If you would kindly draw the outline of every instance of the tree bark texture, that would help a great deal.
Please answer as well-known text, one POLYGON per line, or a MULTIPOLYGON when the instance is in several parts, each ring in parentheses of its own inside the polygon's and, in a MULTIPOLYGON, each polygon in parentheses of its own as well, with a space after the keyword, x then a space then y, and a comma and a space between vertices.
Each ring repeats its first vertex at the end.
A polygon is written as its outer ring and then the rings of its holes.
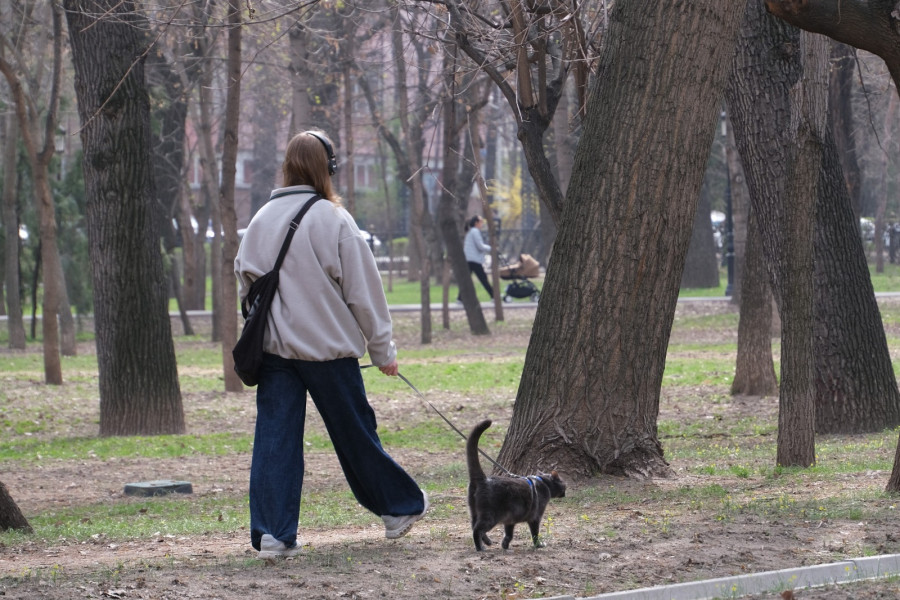
POLYGON ((29 533, 34 531, 11 496, 4 484, 0 481, 0 531, 6 531, 11 529, 20 530, 29 533))
POLYGON ((86 210, 95 301, 95 328, 99 373, 100 435, 142 435, 183 433, 185 428, 168 308, 159 232, 153 213, 154 194, 150 160, 149 102, 144 77, 142 24, 135 22, 137 13, 131 2, 80 0, 65 1, 75 69, 75 86, 82 126, 81 135, 86 193, 86 210))
POLYGON ((731 389, 732 395, 770 396, 778 392, 778 386, 772 354, 772 311, 773 300, 765 267, 759 226, 751 210, 748 221, 746 251, 743 258, 742 276, 740 281, 741 295, 735 375, 731 389))
POLYGON ((563 214, 536 317, 508 435, 500 454, 500 462, 518 473, 551 466, 570 477, 588 477, 600 472, 642 477, 670 475, 657 434, 660 389, 683 265, 731 54, 742 11, 731 4, 710 0, 690 3, 616 3, 612 18, 576 157, 563 214))
POLYGON ((829 110, 831 115, 833 130, 844 178, 854 215, 859 218, 861 206, 861 175, 854 133, 856 125, 853 119, 852 100, 853 84, 856 72, 855 51, 844 43, 831 42, 831 62, 829 92, 829 110))
POLYGON ((41 243, 40 248, 43 279, 42 322, 45 383, 58 385, 63 383, 60 355, 60 330, 58 316, 61 304, 61 296, 64 284, 59 278, 62 272, 57 245, 58 239, 58 228, 55 217, 55 208, 46 165, 42 166, 33 163, 35 170, 33 175, 40 219, 40 229, 41 243))
MULTIPOLYGON (((68 293, 68 288, 62 261, 62 255, 59 255, 56 262, 60 271, 55 277, 60 283, 60 295, 58 315, 60 332, 60 354, 63 356, 77 356, 76 326, 68 293)), ((59 244, 57 243, 57 253, 59 253, 59 244)))
POLYGON ((895 494, 900 493, 900 442, 898 442, 897 450, 896 451, 891 474, 886 487, 886 491, 895 494))
POLYGON ((714 288, 720 286, 717 254, 710 215, 711 209, 709 194, 700 194, 694 218, 690 242, 686 257, 680 287, 685 288, 714 288))
POLYGON ((789 134, 795 142, 788 150, 789 158, 785 202, 785 254, 780 269, 784 276, 782 300, 782 370, 779 400, 779 420, 776 463, 782 466, 796 466, 807 467, 815 464, 815 390, 813 385, 815 364, 813 356, 814 288, 813 274, 815 209, 825 137, 827 105, 826 39, 804 32, 801 36, 801 60, 804 76, 790 91, 792 120, 789 134))
POLYGON ((816 353, 816 432, 821 433, 852 433, 875 432, 900 425, 900 398, 882 321, 869 274, 856 219, 849 201, 841 174, 839 156, 828 129, 820 173, 820 194, 816 212, 816 318, 814 326, 816 353), (822 263, 833 267, 823 269, 822 263))
POLYGON ((230 0, 228 9, 227 66, 227 85, 224 127, 224 142, 222 160, 222 176, 219 197, 219 212, 221 219, 221 233, 223 241, 218 269, 221 274, 221 297, 222 317, 221 322, 224 389, 230 392, 241 392, 244 386, 234 369, 232 350, 237 342, 238 298, 236 280, 234 274, 234 263, 239 243, 237 235, 235 204, 236 163, 237 159, 241 88, 242 29, 242 6, 239 0, 230 0))
MULTIPOLYGON (((731 245, 733 249, 732 303, 741 307, 742 284, 748 234, 750 209, 749 198, 744 171, 734 137, 734 129, 731 125, 726 113, 725 158, 728 179, 728 192, 731 201, 732 225, 731 245)), ((722 253, 727 252, 728 240, 724 240, 722 253)), ((763 256, 759 255, 758 260, 763 261, 763 256)))
MULTIPOLYGON (((814 234, 816 427, 818 433, 843 433, 877 431, 897 424, 900 399, 858 229, 840 171, 832 135, 826 132, 818 185, 814 234), (841 413, 840 421, 825 416, 841 413)), ((739 48, 735 54, 733 76, 725 93, 749 189, 752 208, 760 225, 766 262, 773 293, 784 318, 782 302, 785 259, 785 188, 790 160, 787 151, 795 142, 789 134, 791 121, 790 90, 803 74, 799 55, 800 31, 771 16, 757 2, 748 2, 739 48)))

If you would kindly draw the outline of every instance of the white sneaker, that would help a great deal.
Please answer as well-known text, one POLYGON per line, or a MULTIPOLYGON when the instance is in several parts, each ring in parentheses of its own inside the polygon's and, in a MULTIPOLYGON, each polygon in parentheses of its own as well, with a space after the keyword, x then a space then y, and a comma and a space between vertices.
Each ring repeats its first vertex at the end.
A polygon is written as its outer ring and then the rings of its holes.
POLYGON ((260 550, 258 554, 258 559, 273 559, 294 557, 301 552, 301 548, 299 544, 289 548, 282 542, 269 534, 263 534, 260 543, 260 550))
POLYGON ((422 490, 424 502, 424 507, 421 513, 413 515, 393 516, 387 515, 381 516, 386 528, 386 538, 391 539, 399 538, 405 535, 412 527, 414 523, 424 517, 429 507, 429 500, 426 492, 422 490))

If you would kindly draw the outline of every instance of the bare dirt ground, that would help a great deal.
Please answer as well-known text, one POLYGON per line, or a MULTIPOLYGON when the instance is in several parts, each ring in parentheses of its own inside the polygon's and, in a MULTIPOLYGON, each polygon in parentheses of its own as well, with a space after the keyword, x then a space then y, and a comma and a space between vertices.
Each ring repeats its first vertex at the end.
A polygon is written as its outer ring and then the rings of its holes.
MULTIPOLYGON (((761 476, 733 477, 690 475, 687 464, 672 463, 675 478, 640 482, 609 477, 570 483, 568 498, 551 502, 545 517, 547 548, 536 550, 529 547, 525 526, 520 526, 510 549, 503 552, 497 544, 481 554, 474 551, 466 511, 464 474, 453 489, 431 495, 432 511, 401 540, 385 540, 380 520, 373 516, 368 524, 301 530, 304 550, 296 559, 267 563, 256 560, 246 530, 190 536, 156 535, 146 539, 110 540, 100 531, 88 542, 34 539, 22 545, 0 547, 0 597, 14 599, 61 599, 80 598, 253 600, 279 598, 328 599, 431 598, 508 600, 563 595, 590 597, 607 592, 831 562, 858 556, 900 552, 900 534, 893 499, 879 495, 888 478, 888 472, 862 472, 830 477, 826 484, 817 479, 794 478, 777 490, 784 501, 803 503, 834 494, 858 494, 870 519, 815 518, 806 514, 772 520, 752 510, 707 510, 691 496, 691 489, 720 485, 735 506, 778 500, 761 476), (593 486, 600 493, 578 493, 593 486)), ((162 478, 191 480, 195 492, 182 501, 211 496, 246 494, 250 460, 249 454, 168 459, 121 458, 104 460, 88 455, 76 460, 40 461, 36 467, 0 463, 0 475, 26 516, 64 506, 127 505, 135 500, 123 494, 122 483, 162 478)), ((720 384, 663 394, 660 421, 737 418, 777 412, 777 398, 731 398, 720 384), (714 399, 714 409, 693 401, 699 395, 714 399)), ((185 393, 185 409, 190 433, 252 432, 254 412, 253 394, 185 393)), ((523 309, 507 311, 507 324, 488 338, 472 339, 458 321, 451 332, 436 331, 435 347, 469 345, 476 360, 521 360, 534 311, 523 309)), ((16 389, 16 397, 47 403, 47 417, 54 425, 48 435, 87 436, 96 434, 96 402, 89 399, 71 406, 55 406, 43 385, 3 378, 4 386, 16 389)), ((429 393, 428 400, 466 429, 486 415, 505 427, 511 413, 513 398, 469 398, 449 390, 429 393)), ((371 398, 382 430, 398 428, 405 422, 438 418, 413 394, 371 398)), ((888 581, 797 591, 793 597, 817 600, 899 598, 900 582, 888 581)), ((441 466, 462 462, 462 444, 457 452, 388 451, 422 484, 441 466)), ((335 458, 331 454, 308 453, 304 492, 347 488, 335 458)), ((418 346, 417 315, 396 319, 400 349, 418 346)), ((734 310, 724 302, 680 304, 678 316, 734 310)), ((690 333, 698 339, 737 335, 729 330, 690 333)), ((757 598, 782 598, 777 591, 757 598)), ((310 410, 310 427, 316 427, 314 410, 310 410)))

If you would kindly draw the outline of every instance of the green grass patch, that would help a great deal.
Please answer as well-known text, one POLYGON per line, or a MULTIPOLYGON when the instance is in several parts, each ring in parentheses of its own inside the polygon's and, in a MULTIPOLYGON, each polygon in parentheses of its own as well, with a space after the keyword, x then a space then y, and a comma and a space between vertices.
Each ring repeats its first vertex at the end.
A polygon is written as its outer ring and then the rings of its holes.
MULTIPOLYGON (((415 424, 410 426, 392 427, 378 426, 378 434, 381 442, 388 450, 402 448, 423 451, 451 451, 458 450, 462 453, 463 443, 462 438, 439 419, 415 424)), ((333 445, 326 432, 307 431, 304 436, 305 451, 333 451, 333 445)))
POLYGON ((103 539, 112 541, 128 539, 141 539, 154 540, 171 536, 233 531, 249 525, 249 514, 246 496, 216 496, 198 497, 191 495, 171 494, 164 496, 138 499, 124 502, 113 502, 84 506, 74 506, 46 511, 29 519, 37 537, 50 540, 63 538, 71 540, 103 539))
POLYGON ((900 291, 900 264, 891 264, 885 260, 883 273, 876 273, 876 265, 869 263, 869 270, 873 288, 876 293, 881 292, 895 292, 900 291))
MULTIPOLYGON (((524 361, 524 353, 521 359, 493 361, 488 354, 471 361, 458 362, 444 361, 436 361, 428 363, 400 363, 400 371, 424 396, 433 391, 452 391, 463 394, 480 394, 497 393, 508 394, 516 390, 520 382, 524 361)), ((385 377, 375 368, 364 369, 364 378, 367 391, 378 394, 416 393, 399 378, 385 377)))
MULTIPOLYGON (((392 284, 389 289, 387 278, 383 276, 383 285, 389 305, 421 305, 421 285, 419 281, 410 282, 405 278, 394 277, 392 284)), ((433 284, 429 286, 430 303, 441 303, 443 298, 443 285, 433 284)), ((476 286, 476 293, 479 300, 483 302, 490 301, 490 298, 479 282, 473 276, 473 282, 476 286)), ((458 285, 449 285, 449 303, 455 303, 458 295, 458 285)), ((506 282, 501 281, 501 293, 505 288, 506 282)), ((540 287, 540 280, 535 280, 538 287, 540 287)))
POLYGON ((693 356, 686 358, 675 358, 667 359, 663 377, 663 385, 677 386, 720 385, 725 386, 730 385, 734 377, 734 355, 730 353, 719 355, 710 352, 708 356, 693 356))
POLYGON ((820 521, 835 519, 859 521, 875 517, 884 513, 891 498, 883 493, 870 493, 823 497, 812 500, 798 500, 790 494, 779 492, 772 493, 768 490, 761 494, 739 499, 729 495, 721 502, 719 515, 724 518, 731 517, 739 513, 752 514, 767 520, 794 520, 798 519, 820 521))
MULTIPOLYGON (((43 354, 36 352, 29 352, 25 353, 14 353, 3 354, 0 360, 0 369, 7 374, 14 374, 18 377, 26 377, 33 373, 42 380, 44 376, 43 354)), ((64 372, 90 371, 93 375, 97 372, 97 359, 95 355, 61 356, 61 365, 64 372)))
POLYGON ((75 459, 89 457, 93 459, 105 460, 116 457, 170 458, 194 455, 221 455, 250 452, 252 445, 252 436, 247 434, 216 433, 204 435, 183 435, 71 438, 57 438, 46 440, 25 437, 12 440, 0 440, 0 460, 34 461, 52 459, 75 459))
MULTIPOLYGON (((14 531, 0 532, 0 544, 12 546, 30 541, 34 539, 75 541, 100 540, 111 542, 126 540, 145 539, 150 544, 169 537, 249 530, 248 498, 246 493, 234 494, 203 495, 205 496, 173 494, 148 498, 130 498, 123 501, 98 504, 68 506, 63 508, 47 510, 28 518, 35 534, 29 535, 14 531)), ((300 529, 328 528, 380 524, 378 518, 361 507, 349 490, 327 491, 305 489, 300 517, 300 529)), ((439 518, 467 510, 464 503, 460 506, 434 499, 429 515, 439 518)), ((435 499, 446 491, 446 486, 430 482, 426 489, 435 499)))

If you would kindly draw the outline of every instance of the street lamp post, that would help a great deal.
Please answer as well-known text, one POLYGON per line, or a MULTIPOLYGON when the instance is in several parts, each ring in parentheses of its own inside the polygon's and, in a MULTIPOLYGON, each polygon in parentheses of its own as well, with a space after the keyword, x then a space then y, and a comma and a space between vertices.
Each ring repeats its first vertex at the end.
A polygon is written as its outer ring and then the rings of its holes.
POLYGON ((721 113, 721 129, 726 178, 725 183, 725 232, 724 247, 727 276, 727 282, 725 292, 725 296, 731 297, 733 295, 734 273, 734 239, 732 205, 732 200, 730 182, 730 172, 728 158, 728 147, 726 114, 724 110, 721 113))

